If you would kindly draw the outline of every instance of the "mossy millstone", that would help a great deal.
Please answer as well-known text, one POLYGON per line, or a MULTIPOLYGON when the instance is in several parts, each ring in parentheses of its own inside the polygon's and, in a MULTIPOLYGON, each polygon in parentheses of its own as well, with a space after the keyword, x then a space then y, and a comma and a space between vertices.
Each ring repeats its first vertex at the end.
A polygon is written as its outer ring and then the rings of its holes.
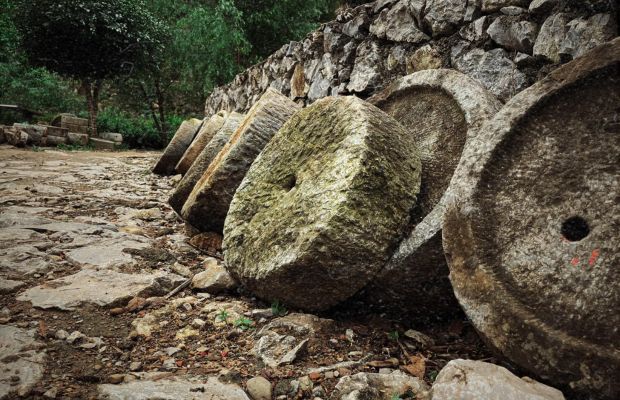
POLYGON ((388 259, 407 225, 409 213, 415 203, 420 181, 420 160, 413 138, 395 120, 372 105, 355 97, 327 97, 296 113, 280 130, 256 160, 235 194, 225 225, 224 238, 225 258, 228 270, 258 296, 308 310, 325 309, 346 299, 368 283, 388 259))
POLYGON ((418 144, 422 164, 421 187, 417 203, 412 214, 411 228, 389 262, 365 290, 364 299, 375 304, 381 303, 401 314, 405 311, 413 317, 455 312, 459 309, 448 278, 448 270, 441 242, 441 226, 443 219, 445 193, 463 151, 470 143, 482 124, 495 114, 501 107, 499 101, 475 80, 457 71, 444 69, 422 71, 403 77, 369 100, 401 123, 418 144))
POLYGON ((175 168, 176 173, 185 175, 189 169, 202 151, 215 135, 221 128, 226 120, 228 113, 227 111, 220 111, 212 116, 202 124, 202 126, 189 146, 177 164, 175 168))
POLYGON ((222 148, 193 189, 183 207, 181 213, 182 217, 193 226, 203 231, 222 232, 224 223, 230 204, 235 192, 254 160, 273 136, 288 119, 301 107, 276 90, 269 88, 252 107, 227 144, 222 148))
POLYGON ((443 240, 455 294, 470 320, 488 342, 516 364, 564 389, 578 391, 576 398, 618 399, 620 392, 620 343, 618 338, 620 323, 620 233, 618 226, 620 211, 618 180, 620 173, 620 137, 618 113, 620 106, 620 39, 616 39, 557 69, 546 78, 514 97, 481 131, 471 152, 465 153, 454 178, 443 228, 443 240))
POLYGON ((227 117, 223 125, 199 154, 176 187, 169 199, 169 203, 174 210, 180 215, 183 207, 193 189, 217 155, 230 139, 232 135, 239 126, 243 119, 243 115, 232 111, 227 117))
POLYGON ((202 125, 203 121, 198 119, 191 119, 183 122, 180 126, 168 145, 164 151, 164 152, 152 170, 153 173, 164 176, 174 174, 176 165, 190 145, 202 125))

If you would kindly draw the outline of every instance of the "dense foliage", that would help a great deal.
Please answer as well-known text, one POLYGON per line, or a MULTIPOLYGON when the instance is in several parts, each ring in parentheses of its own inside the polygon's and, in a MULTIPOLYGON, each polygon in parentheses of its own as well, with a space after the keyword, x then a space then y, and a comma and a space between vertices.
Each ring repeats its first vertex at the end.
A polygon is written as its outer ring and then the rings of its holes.
MULTIPOLYGON (((158 147, 164 145, 179 123, 180 116, 200 116, 206 98, 214 87, 227 83, 240 71, 263 58, 290 40, 299 40, 321 22, 332 18, 334 10, 344 2, 336 0, 39 0, 0 0, 0 102, 17 104, 46 113, 65 111, 74 112, 83 111, 88 105, 94 130, 94 120, 99 129, 122 132, 133 147, 158 147), (87 102, 79 100, 78 93, 86 96, 87 102)), ((347 1, 351 6, 364 1, 347 1)))

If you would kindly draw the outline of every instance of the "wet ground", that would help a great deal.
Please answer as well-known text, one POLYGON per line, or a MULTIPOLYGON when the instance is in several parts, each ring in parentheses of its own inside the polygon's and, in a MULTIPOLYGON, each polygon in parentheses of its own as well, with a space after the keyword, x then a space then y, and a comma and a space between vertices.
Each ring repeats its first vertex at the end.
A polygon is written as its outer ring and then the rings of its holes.
POLYGON ((226 293, 209 294, 186 288, 167 298, 166 294, 217 260, 191 246, 183 224, 165 202, 177 178, 161 178, 149 172, 160 153, 148 152, 83 152, 37 151, 0 146, 0 362, 0 398, 152 398, 241 399, 261 388, 248 388, 250 379, 261 375, 270 382, 273 398, 332 398, 339 379, 360 372, 390 373, 398 370, 429 385, 440 370, 450 359, 461 358, 495 361, 463 316, 421 324, 368 312, 362 304, 346 304, 318 317, 300 314, 283 306, 262 303, 238 287, 226 293))

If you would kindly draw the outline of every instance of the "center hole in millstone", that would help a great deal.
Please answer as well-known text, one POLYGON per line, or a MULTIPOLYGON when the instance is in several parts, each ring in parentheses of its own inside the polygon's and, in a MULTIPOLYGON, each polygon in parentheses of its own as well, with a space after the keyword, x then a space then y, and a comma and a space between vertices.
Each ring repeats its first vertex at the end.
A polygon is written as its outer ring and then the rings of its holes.
POLYGON ((579 241, 587 237, 590 232, 589 226, 587 222, 584 218, 577 216, 573 216, 564 221, 561 227, 561 233, 567 240, 572 242, 579 241))
POLYGON ((297 179, 295 175, 293 174, 289 175, 284 179, 283 185, 283 188, 287 191, 288 191, 292 190, 295 186, 297 182, 297 179))

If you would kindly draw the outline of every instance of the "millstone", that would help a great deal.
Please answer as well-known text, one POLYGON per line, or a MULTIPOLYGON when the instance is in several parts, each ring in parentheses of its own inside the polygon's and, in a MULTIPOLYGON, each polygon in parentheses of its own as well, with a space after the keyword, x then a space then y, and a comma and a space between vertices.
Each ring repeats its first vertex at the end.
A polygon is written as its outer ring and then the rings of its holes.
POLYGON ((355 97, 326 97, 294 115, 282 128, 256 160, 234 197, 226 222, 224 234, 225 258, 229 271, 258 296, 271 300, 279 300, 291 306, 312 310, 326 309, 349 297, 368 283, 388 259, 407 225, 409 213, 415 202, 420 180, 420 162, 413 138, 393 119, 375 107, 355 97))
POLYGON ((242 121, 244 116, 238 113, 234 112, 229 114, 222 126, 201 152, 176 187, 169 199, 169 203, 174 210, 181 215, 182 208, 193 189, 202 176, 219 152, 227 143, 242 121))
POLYGON ((191 119, 183 122, 180 126, 161 157, 153 168, 152 172, 159 175, 170 175, 174 173, 175 167, 193 140, 196 134, 200 128, 203 121, 196 119, 191 119))
POLYGON ((229 142, 222 148, 193 189, 184 205, 181 213, 184 219, 193 226, 204 231, 222 232, 229 206, 235 192, 254 160, 273 136, 288 119, 301 107, 276 90, 269 88, 252 107, 239 127, 232 136, 229 142))
POLYGON ((465 155, 456 173, 443 228, 443 239, 455 294, 472 323, 491 344, 515 363, 544 379, 580 392, 579 398, 616 398, 620 392, 620 343, 617 336, 620 323, 620 246, 618 177, 620 173, 620 135, 618 113, 620 109, 620 39, 616 39, 563 66, 538 83, 513 98, 484 128, 476 138, 477 144, 465 155))
POLYGON ((228 113, 225 111, 221 111, 215 114, 204 123, 193 141, 187 149, 177 164, 175 169, 176 173, 185 175, 188 170, 202 151, 224 124, 228 113))
POLYGON ((473 79, 457 71, 442 69, 421 71, 397 80, 384 91, 369 100, 400 122, 419 146, 422 166, 421 186, 418 201, 412 213, 412 221, 408 232, 389 262, 372 282, 363 295, 373 303, 384 304, 400 313, 407 311, 422 316, 453 312, 459 309, 448 278, 448 270, 441 242, 441 226, 444 211, 445 193, 464 148, 468 147, 482 124, 498 111, 501 106, 497 99, 473 79))

